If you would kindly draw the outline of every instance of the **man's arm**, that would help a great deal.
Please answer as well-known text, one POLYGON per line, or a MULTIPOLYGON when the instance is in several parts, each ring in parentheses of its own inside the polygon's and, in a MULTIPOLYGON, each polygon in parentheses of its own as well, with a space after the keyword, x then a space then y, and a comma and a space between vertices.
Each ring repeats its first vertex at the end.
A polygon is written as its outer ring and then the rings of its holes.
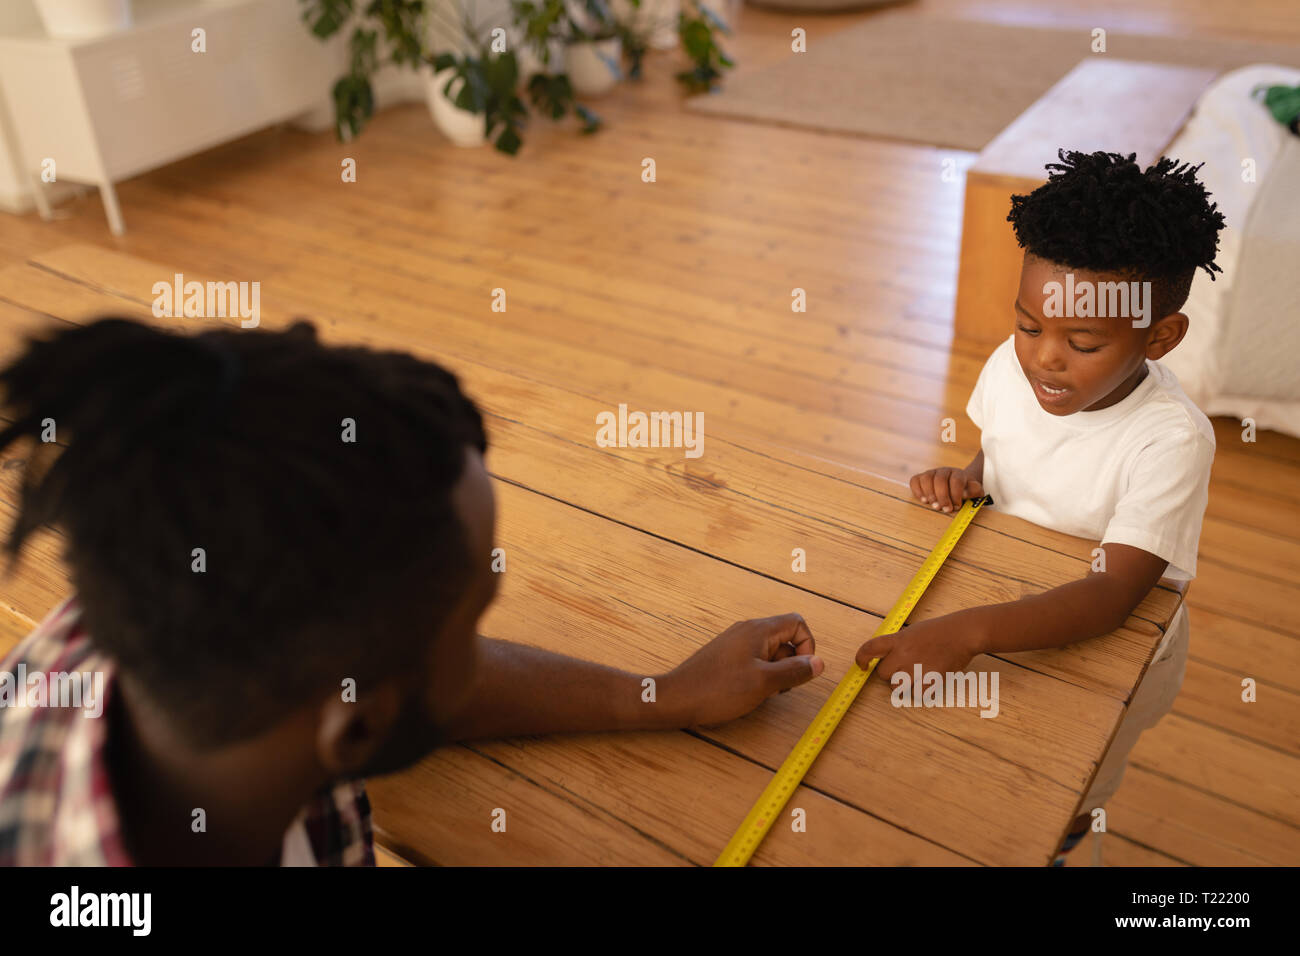
POLYGON ((772 694, 801 684, 822 672, 823 664, 814 655, 814 639, 800 615, 788 615, 736 623, 676 668, 665 674, 634 674, 507 641, 479 638, 477 677, 470 701, 447 731, 452 740, 570 732, 683 728, 721 723, 747 713, 772 694), (646 677, 654 679, 654 702, 644 700, 646 677))
POLYGON ((899 671, 910 673, 917 662, 927 671, 953 672, 964 671, 973 656, 1058 647, 1106 634, 1122 626, 1130 614, 1158 582, 1168 565, 1163 559, 1137 548, 1113 543, 1104 546, 1106 571, 1090 573, 1087 577, 1017 601, 971 608, 909 626, 897 634, 871 639, 860 648, 856 660, 864 669, 873 658, 882 658, 876 673, 886 680, 899 671))

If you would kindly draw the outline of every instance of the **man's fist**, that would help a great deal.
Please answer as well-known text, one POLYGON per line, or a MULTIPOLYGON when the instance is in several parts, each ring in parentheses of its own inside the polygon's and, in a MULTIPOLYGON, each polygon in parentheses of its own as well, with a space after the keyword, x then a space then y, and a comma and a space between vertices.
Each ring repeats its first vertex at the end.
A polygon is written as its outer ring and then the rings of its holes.
POLYGON ((779 616, 738 622, 725 630, 666 676, 664 694, 683 702, 688 727, 717 725, 747 714, 774 693, 791 689, 821 674, 824 668, 822 660, 814 655, 814 639, 801 615, 791 613, 779 616))

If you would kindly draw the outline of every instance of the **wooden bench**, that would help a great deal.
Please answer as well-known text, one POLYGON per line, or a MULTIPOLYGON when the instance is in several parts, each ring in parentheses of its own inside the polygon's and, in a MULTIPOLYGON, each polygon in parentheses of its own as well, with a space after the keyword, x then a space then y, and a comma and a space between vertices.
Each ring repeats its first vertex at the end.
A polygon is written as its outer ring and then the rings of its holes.
POLYGON ((1212 70, 1110 59, 1100 56, 1082 61, 992 141, 967 172, 955 320, 955 338, 986 352, 1010 335, 1012 310, 1019 279, 1023 253, 1007 220, 1011 195, 1028 193, 1046 181, 1045 164, 1057 161, 1058 148, 1134 154, 1144 167, 1155 161, 1179 132, 1198 98, 1217 74, 1212 70))

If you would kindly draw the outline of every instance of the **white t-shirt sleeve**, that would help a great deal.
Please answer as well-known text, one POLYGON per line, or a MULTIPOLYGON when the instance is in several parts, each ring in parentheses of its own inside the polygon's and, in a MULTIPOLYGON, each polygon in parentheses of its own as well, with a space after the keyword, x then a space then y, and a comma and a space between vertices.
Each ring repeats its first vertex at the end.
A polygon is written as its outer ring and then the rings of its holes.
POLYGON ((977 427, 984 431, 987 421, 986 408, 985 404, 990 391, 994 386, 989 382, 997 375, 995 367, 1001 360, 1004 346, 1000 346, 990 356, 983 367, 978 378, 977 382, 966 407, 966 414, 977 427))
POLYGON ((1139 451, 1129 470, 1125 487, 1102 538, 1101 544, 1116 543, 1138 548, 1168 561, 1170 577, 1195 578, 1197 547, 1208 496, 1208 487, 1215 443, 1193 428, 1158 438, 1139 451))

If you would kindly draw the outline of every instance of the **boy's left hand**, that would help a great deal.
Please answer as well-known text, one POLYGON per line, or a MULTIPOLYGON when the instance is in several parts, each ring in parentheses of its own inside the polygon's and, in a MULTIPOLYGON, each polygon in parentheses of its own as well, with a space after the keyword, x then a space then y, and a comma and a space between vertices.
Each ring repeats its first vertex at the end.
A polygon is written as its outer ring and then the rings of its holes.
POLYGON ((981 639, 978 629, 969 618, 959 612, 907 626, 901 632, 872 638, 863 644, 856 655, 856 663, 866 670, 873 658, 882 658, 874 673, 887 683, 895 673, 902 672, 912 677, 915 664, 921 663, 923 673, 933 671, 944 673, 965 671, 973 657, 981 652, 981 639))

